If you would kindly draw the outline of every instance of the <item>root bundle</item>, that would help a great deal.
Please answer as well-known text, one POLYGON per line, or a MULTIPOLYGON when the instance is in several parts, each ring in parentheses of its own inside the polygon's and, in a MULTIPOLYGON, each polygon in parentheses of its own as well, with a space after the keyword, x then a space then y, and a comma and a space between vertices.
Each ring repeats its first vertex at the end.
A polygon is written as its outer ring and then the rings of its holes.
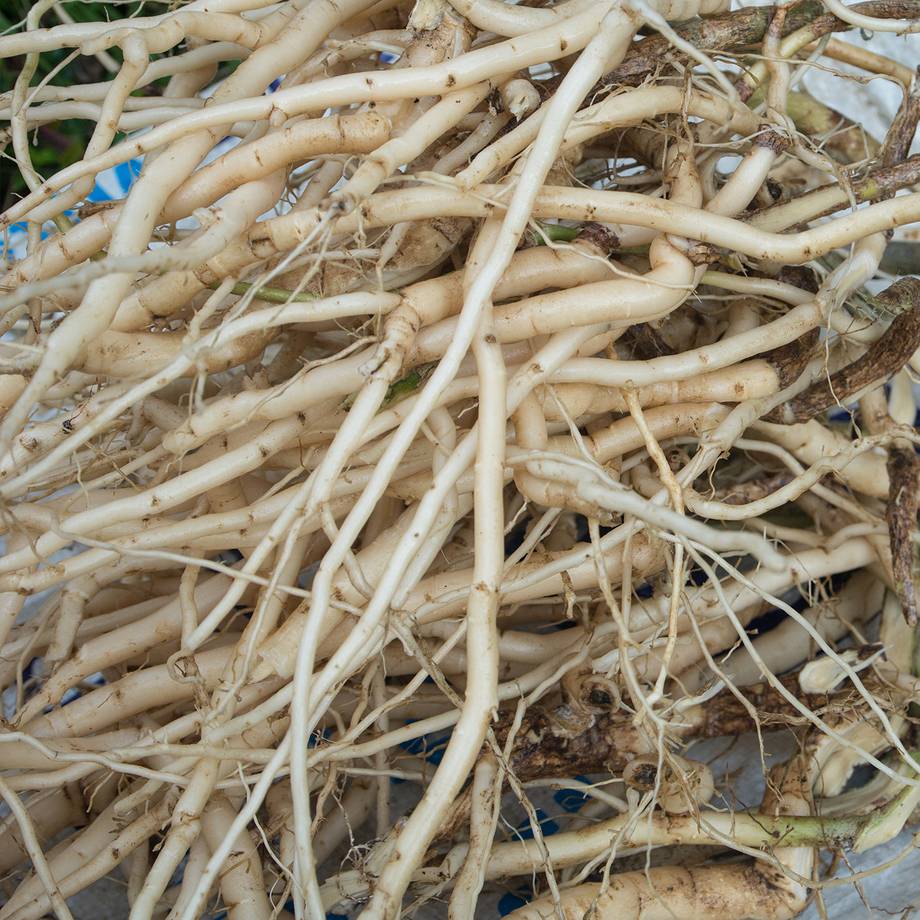
POLYGON ((920 282, 902 267, 917 245, 899 237, 899 277, 887 272, 891 236, 920 218, 919 91, 911 69, 845 40, 852 29, 916 35, 918 0, 807 1, 730 11, 721 0, 573 0, 542 6, 483 0, 220 0, 114 8, 106 21, 75 21, 60 4, 39 0, 19 28, 0 36, 0 56, 22 64, 0 102, 15 183, 0 220, 8 258, 0 283, 0 622, 3 920, 73 917, 68 900, 114 874, 130 920, 316 918, 487 917, 502 890, 525 888, 523 918, 792 918, 823 895, 828 854, 863 851, 898 835, 920 803, 920 768, 915 758, 918 462, 913 378, 920 370, 920 282), (893 82, 903 99, 886 137, 877 141, 801 87, 810 66, 893 82), (701 758, 699 740, 749 736, 766 785, 760 803, 733 801, 730 778, 701 758), (35 157, 59 125, 89 124, 80 158, 49 172, 35 157), (92 192, 101 173, 132 162, 141 166, 124 198, 99 203, 92 192), (551 829, 541 815, 554 790, 578 801, 551 829), (68 83, 73 59, 96 61, 103 79, 68 83), (786 762, 767 758, 766 737, 792 739, 786 762))

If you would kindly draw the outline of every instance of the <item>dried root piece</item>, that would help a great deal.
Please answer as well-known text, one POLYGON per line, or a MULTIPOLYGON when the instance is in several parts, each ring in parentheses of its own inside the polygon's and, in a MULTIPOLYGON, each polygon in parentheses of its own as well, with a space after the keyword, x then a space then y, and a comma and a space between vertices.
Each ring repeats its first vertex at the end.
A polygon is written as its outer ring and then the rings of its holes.
POLYGON ((886 509, 886 517, 889 533, 894 581, 908 625, 916 626, 918 620, 916 595, 917 553, 913 536, 917 526, 917 514, 920 507, 920 460, 913 448, 894 447, 890 450, 887 466, 889 481, 889 497, 886 509))
POLYGON ((775 417, 787 424, 805 422, 832 407, 850 402, 855 395, 886 381, 904 367, 920 346, 920 279, 906 278, 897 282, 876 298, 882 306, 897 315, 883 335, 867 349, 861 357, 824 380, 815 383, 778 410, 775 417))

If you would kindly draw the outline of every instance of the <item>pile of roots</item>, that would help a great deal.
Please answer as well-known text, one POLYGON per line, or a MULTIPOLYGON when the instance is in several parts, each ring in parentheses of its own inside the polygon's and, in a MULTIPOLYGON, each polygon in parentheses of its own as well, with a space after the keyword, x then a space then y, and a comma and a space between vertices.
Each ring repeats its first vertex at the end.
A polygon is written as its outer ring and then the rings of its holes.
POLYGON ((729 11, 722 0, 568 0, 547 6, 476 0, 216 0, 111 7, 110 22, 75 22, 60 3, 38 0, 19 31, 0 36, 0 57, 18 58, 22 73, 0 98, 5 154, 25 185, 0 219, 7 261, 0 282, 0 663, 5 709, 0 734, 2 920, 72 917, 67 901, 109 876, 132 920, 349 916, 489 918, 502 891, 522 894, 514 918, 781 920, 819 899, 832 856, 865 850, 901 833, 919 802, 915 569, 919 468, 913 375, 920 372, 920 284, 914 245, 898 229, 920 218, 920 157, 909 153, 920 115, 920 91, 910 68, 846 41, 845 32, 900 33, 918 49, 919 0, 807 1, 729 11), (880 142, 803 89, 802 75, 815 67, 897 86, 904 101, 880 142), (746 736, 765 789, 760 803, 733 799, 731 776, 703 761, 699 740, 746 736), (90 123, 82 159, 46 176, 32 166, 35 150, 73 119, 90 123), (67 86, 58 65, 36 80, 42 55, 95 58, 107 80, 67 86), (122 200, 98 201, 96 178, 116 166, 140 171, 122 200), (768 754, 778 736, 787 738, 785 759, 768 754))

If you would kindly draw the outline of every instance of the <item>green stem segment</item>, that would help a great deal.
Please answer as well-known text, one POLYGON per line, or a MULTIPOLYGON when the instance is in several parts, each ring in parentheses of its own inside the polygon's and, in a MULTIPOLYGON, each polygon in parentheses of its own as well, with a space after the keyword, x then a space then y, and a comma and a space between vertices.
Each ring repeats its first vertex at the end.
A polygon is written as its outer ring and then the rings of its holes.
MULTIPOLYGON (((255 287, 254 299, 282 305, 293 302, 311 302, 317 299, 317 295, 305 292, 297 292, 281 288, 271 287, 259 287, 249 282, 237 282, 230 291, 237 296, 245 296, 255 287)), ((210 289, 215 289, 219 288, 219 281, 209 284, 210 289)))
MULTIPOLYGON (((888 787, 896 787, 897 791, 880 806, 856 815, 797 816, 773 816, 750 813, 736 816, 746 828, 761 836, 761 842, 750 841, 753 846, 808 846, 862 852, 891 840, 901 832, 920 803, 920 786, 913 785, 897 787, 895 780, 888 780, 888 787)), ((905 776, 917 776, 917 772, 904 763, 898 771, 905 776)), ((911 751, 910 756, 916 762, 920 762, 920 751, 911 751)))
POLYGON ((537 229, 530 231, 530 239, 533 245, 539 246, 544 245, 548 242, 570 242, 576 239, 581 231, 580 227, 571 227, 560 224, 551 223, 535 222, 537 229))

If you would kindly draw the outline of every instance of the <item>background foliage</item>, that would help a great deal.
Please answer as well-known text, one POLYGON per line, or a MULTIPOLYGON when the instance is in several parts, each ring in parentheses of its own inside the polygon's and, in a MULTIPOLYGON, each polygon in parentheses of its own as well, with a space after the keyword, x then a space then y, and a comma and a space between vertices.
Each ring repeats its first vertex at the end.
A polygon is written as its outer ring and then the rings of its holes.
MULTIPOLYGON (((44 176, 79 160, 94 127, 94 122, 82 119, 72 119, 41 127, 32 135, 32 160, 34 168, 44 176)), ((50 79, 50 85, 67 85, 93 83, 109 79, 109 72, 97 57, 74 56, 63 51, 43 53, 31 82, 33 87, 46 80, 56 67, 63 65, 50 79)), ((121 7, 127 7, 129 16, 147 15, 163 4, 152 4, 147 0, 122 4, 117 3, 83 2, 77 0, 54 7, 42 18, 42 26, 49 27, 63 22, 56 10, 63 7, 70 18, 77 22, 98 22, 127 15, 121 7)), ((2 137, 3 155, 0 159, 0 210, 6 209, 12 199, 24 192, 25 184, 11 155, 8 135, 4 130, 2 137)), ((0 35, 21 28, 32 3, 28 0, 1 0, 0 5, 0 35)), ((11 92, 25 61, 24 55, 0 60, 0 92, 11 92)), ((162 89, 153 84, 139 91, 138 95, 156 95, 162 89)), ((109 53, 120 64, 120 52, 117 48, 109 53)))

